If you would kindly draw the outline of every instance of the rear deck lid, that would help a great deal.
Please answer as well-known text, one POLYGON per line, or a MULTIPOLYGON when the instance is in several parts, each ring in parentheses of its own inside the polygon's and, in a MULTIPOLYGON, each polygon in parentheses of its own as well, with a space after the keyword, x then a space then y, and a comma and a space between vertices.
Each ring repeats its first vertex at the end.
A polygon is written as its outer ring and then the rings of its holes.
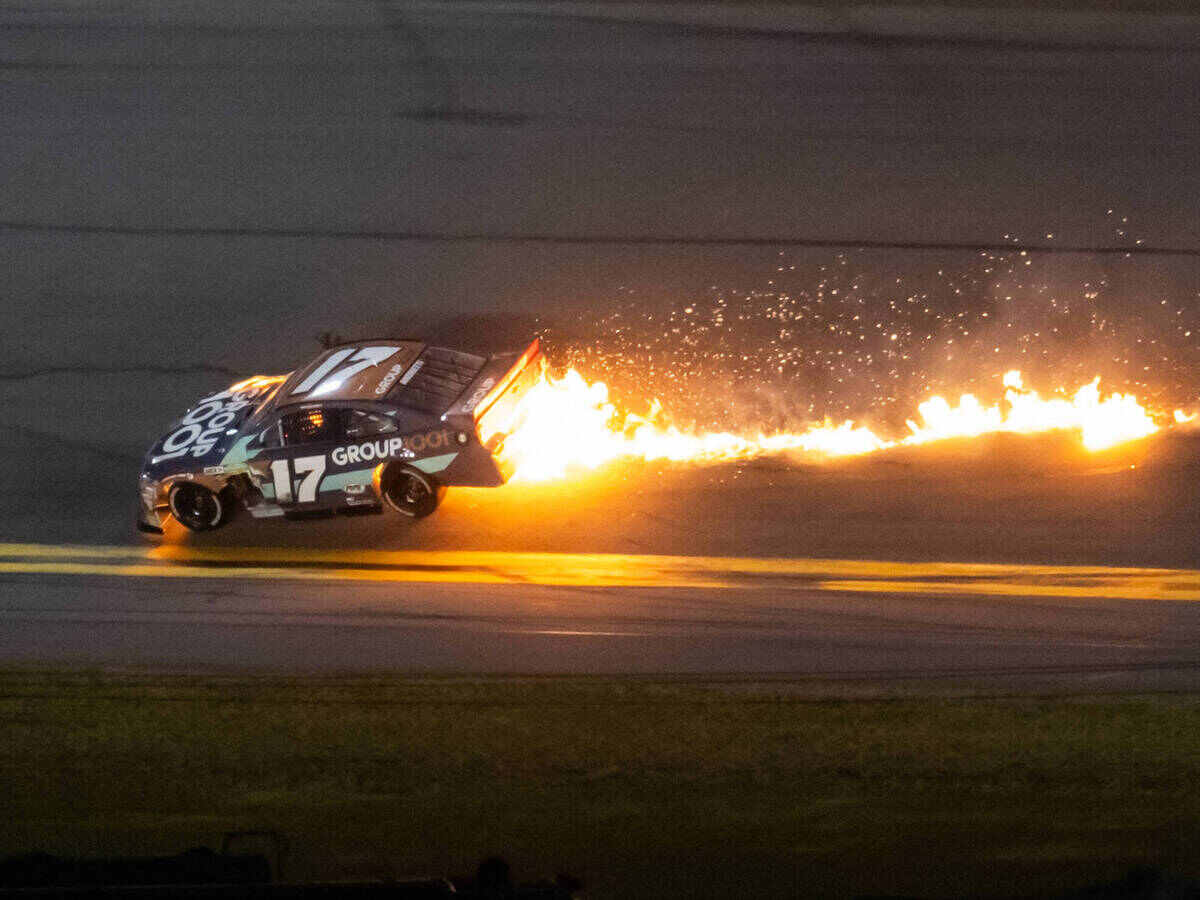
POLYGON ((426 347, 413 365, 393 387, 387 396, 389 402, 434 415, 441 415, 456 401, 476 378, 487 362, 485 358, 473 354, 436 347, 426 347))

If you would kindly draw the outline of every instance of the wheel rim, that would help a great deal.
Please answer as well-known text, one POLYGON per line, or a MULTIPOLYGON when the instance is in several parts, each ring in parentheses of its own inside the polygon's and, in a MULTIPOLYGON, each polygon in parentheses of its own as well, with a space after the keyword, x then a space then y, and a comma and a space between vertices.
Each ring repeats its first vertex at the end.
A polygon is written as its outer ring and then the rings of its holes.
POLYGON ((220 519, 222 512, 221 500, 210 491, 197 485, 184 484, 173 489, 170 496, 170 508, 176 519, 186 526, 193 529, 205 529, 214 527, 220 519))
POLYGON ((405 491, 405 500, 414 505, 420 502, 431 494, 431 493, 423 483, 414 477, 408 476, 405 491))
POLYGON ((386 499, 393 508, 406 515, 417 515, 421 510, 434 496, 432 488, 425 480, 410 472, 405 471, 397 474, 385 493, 386 499))

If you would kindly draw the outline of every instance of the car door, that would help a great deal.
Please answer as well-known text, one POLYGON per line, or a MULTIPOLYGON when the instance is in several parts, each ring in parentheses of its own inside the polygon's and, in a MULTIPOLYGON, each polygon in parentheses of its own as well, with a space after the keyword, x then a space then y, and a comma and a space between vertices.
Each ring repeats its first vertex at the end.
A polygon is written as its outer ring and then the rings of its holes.
POLYGON ((348 407, 343 410, 342 431, 345 441, 331 452, 326 480, 326 490, 340 490, 344 495, 344 502, 348 507, 379 503, 375 488, 375 470, 391 460, 412 458, 413 452, 407 449, 400 435, 394 411, 355 407, 348 407))
POLYGON ((344 439, 343 426, 346 411, 338 407, 319 405, 306 405, 282 411, 267 432, 260 458, 268 464, 263 474, 274 495, 274 501, 285 510, 304 511, 338 506, 341 499, 341 491, 322 491, 331 452, 344 439))

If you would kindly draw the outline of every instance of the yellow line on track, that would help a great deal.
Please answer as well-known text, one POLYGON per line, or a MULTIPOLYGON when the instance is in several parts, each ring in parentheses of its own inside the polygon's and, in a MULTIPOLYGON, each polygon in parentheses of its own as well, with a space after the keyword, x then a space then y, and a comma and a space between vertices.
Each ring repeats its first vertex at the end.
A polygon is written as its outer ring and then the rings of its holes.
POLYGON ((458 583, 514 584, 611 587, 673 587, 726 588, 735 586, 732 582, 702 577, 690 577, 682 573, 653 577, 638 573, 593 573, 582 577, 551 573, 521 572, 517 570, 393 568, 382 569, 342 568, 319 569, 310 567, 216 566, 144 563, 116 564, 66 562, 0 562, 0 574, 92 575, 114 577, 258 579, 282 580, 458 583))
POLYGON ((1200 570, 1083 566, 1033 566, 961 563, 916 563, 883 561, 480 551, 397 551, 195 547, 164 545, 152 547, 0 543, 0 574, 149 578, 207 578, 276 580, 517 584, 603 587, 655 587, 793 589, 864 593, 1013 596, 1145 600, 1200 601, 1200 570))
POLYGON ((1104 598, 1129 600, 1193 602, 1200 601, 1200 580, 1194 577, 1190 579, 1129 579, 1099 578, 1089 582, 1068 581, 1061 583, 1013 580, 989 582, 985 581, 970 582, 954 581, 928 582, 923 581, 863 580, 823 581, 816 586, 821 590, 860 593, 892 593, 939 595, 975 595, 1094 599, 1104 598))
POLYGON ((197 547, 178 545, 139 546, 59 545, 24 543, 0 543, 0 558, 75 559, 133 559, 168 562, 334 563, 401 566, 405 565, 479 567, 497 566, 573 570, 592 568, 607 571, 637 567, 649 570, 680 568, 709 571, 807 575, 878 576, 882 570, 899 577, 1004 576, 1020 575, 1029 577, 1164 576, 1200 577, 1200 570, 1159 568, 928 562, 796 558, 685 556, 638 554, 485 551, 443 551, 409 550, 399 551, 306 549, 271 547, 197 547))

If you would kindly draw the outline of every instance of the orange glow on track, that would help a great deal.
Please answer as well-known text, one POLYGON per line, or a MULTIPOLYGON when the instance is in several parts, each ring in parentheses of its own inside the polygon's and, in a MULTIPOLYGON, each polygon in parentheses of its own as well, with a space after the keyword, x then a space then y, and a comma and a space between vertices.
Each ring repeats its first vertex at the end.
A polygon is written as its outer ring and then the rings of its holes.
POLYGON ((1098 377, 1068 395, 1043 396, 1025 387, 1019 370, 1003 375, 1004 398, 988 406, 970 394, 963 394, 955 405, 937 395, 919 404, 916 417, 908 421, 909 434, 886 438, 851 420, 838 424, 828 420, 797 432, 749 433, 686 431, 660 421, 663 413, 656 401, 645 416, 619 413, 604 382, 589 382, 573 368, 560 378, 545 374, 522 398, 514 418, 515 426, 501 447, 501 455, 513 466, 515 479, 534 481, 561 478, 574 469, 594 469, 618 459, 665 460, 680 462, 709 462, 739 460, 787 451, 806 453, 818 459, 866 454, 900 446, 920 445, 949 438, 968 438, 997 433, 1033 434, 1059 430, 1074 430, 1087 450, 1098 451, 1153 434, 1161 427, 1132 394, 1101 394, 1098 377))
POLYGON ((639 554, 420 550, 396 551, 263 547, 159 546, 153 547, 0 543, 0 574, 191 579, 234 579, 342 582, 556 585, 582 587, 667 587, 778 591, 784 587, 823 592, 1118 599, 1200 603, 1200 571, 1174 568, 1026 565, 836 559, 718 557, 639 554))

